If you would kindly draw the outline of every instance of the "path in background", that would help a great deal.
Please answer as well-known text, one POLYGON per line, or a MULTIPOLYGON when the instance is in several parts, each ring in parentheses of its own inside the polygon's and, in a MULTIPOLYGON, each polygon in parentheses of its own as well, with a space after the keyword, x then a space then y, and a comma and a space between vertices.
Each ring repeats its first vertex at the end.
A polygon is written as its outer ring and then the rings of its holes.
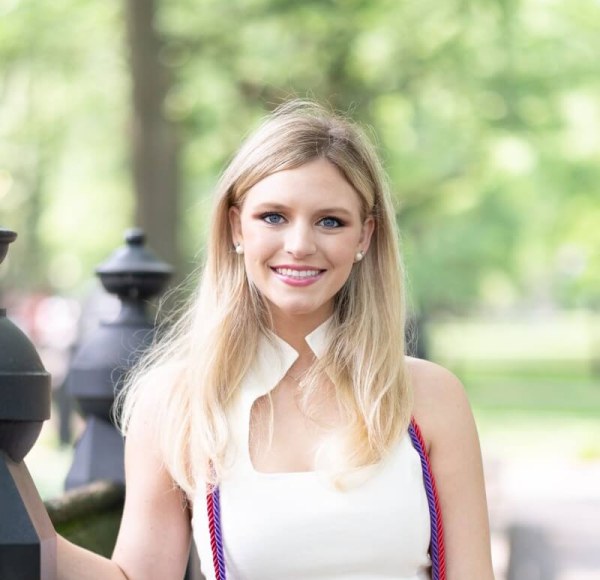
MULTIPOLYGON (((534 417, 515 413, 511 415, 487 415, 479 420, 485 463, 497 580, 504 580, 508 555, 507 530, 510 525, 517 524, 539 529, 547 543, 547 557, 556 562, 557 574, 553 580, 600 580, 600 458, 596 452, 600 439, 600 422, 591 418, 567 418, 558 416, 534 417)), ((547 580, 533 574, 526 580, 547 580)))

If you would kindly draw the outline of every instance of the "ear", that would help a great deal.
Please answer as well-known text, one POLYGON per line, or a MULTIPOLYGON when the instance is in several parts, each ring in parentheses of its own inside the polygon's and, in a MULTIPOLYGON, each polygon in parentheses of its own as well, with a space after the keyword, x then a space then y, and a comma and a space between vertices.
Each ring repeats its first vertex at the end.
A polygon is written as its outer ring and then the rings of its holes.
POLYGON ((229 221, 233 239, 231 241, 233 245, 243 242, 243 237, 242 233, 241 222, 240 210, 237 206, 233 206, 229 208, 229 221))
POLYGON ((362 226, 361 235, 359 241, 359 248, 364 254, 368 250, 370 243, 375 227, 375 221, 372 215, 369 215, 364 221, 362 226))

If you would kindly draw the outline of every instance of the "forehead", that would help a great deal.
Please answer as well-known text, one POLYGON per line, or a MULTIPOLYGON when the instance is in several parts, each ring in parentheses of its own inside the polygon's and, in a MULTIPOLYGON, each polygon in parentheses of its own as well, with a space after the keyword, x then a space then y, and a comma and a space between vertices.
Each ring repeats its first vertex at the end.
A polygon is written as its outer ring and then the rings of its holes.
POLYGON ((243 206, 248 208, 266 204, 276 204, 301 208, 340 207, 350 211, 360 213, 361 207, 361 201, 359 195, 342 174, 332 163, 324 159, 318 159, 293 169, 283 170, 269 175, 257 183, 246 192, 243 206))

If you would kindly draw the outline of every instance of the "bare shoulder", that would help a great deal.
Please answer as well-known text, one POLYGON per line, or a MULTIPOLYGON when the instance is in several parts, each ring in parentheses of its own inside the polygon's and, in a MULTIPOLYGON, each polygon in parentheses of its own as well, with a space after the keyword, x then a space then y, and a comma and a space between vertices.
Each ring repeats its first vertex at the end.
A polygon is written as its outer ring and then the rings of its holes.
POLYGON ((414 393, 414 405, 413 414, 423 433, 429 448, 438 438, 449 436, 449 430, 465 428, 473 429, 473 418, 466 392, 460 380, 449 370, 432 362, 407 356, 407 366, 409 377, 414 393))
POLYGON ((125 435, 132 438, 140 436, 156 435, 160 412, 164 407, 168 391, 164 386, 172 381, 171 376, 175 371, 165 365, 151 371, 142 384, 137 385, 133 391, 126 391, 121 403, 125 407, 129 407, 130 413, 125 435))
POLYGON ((428 449, 431 465, 437 484, 444 523, 444 535, 448 578, 459 578, 463 580, 474 580, 493 579, 490 549, 489 530, 481 454, 475 421, 464 389, 458 378, 445 368, 427 361, 408 358, 407 365, 415 400, 413 414, 420 427, 428 449))
POLYGON ((141 442, 142 446, 149 445, 151 450, 158 451, 158 446, 156 432, 158 411, 160 410, 161 400, 157 389, 150 385, 151 388, 145 389, 137 394, 131 412, 128 423, 125 428, 125 432, 127 445, 136 446, 141 442))
POLYGON ((415 401, 432 403, 440 397, 451 396, 464 392, 461 382, 454 374, 447 369, 437 364, 427 360, 407 356, 406 360, 409 377, 415 391, 415 401))

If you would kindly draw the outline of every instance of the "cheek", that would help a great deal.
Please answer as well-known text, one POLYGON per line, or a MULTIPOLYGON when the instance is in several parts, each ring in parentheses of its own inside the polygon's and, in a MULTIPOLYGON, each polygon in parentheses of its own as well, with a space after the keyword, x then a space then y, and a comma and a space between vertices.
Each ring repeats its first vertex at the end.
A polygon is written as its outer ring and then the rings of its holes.
POLYGON ((266 235, 263 228, 258 228, 248 227, 244 233, 244 259, 248 276, 257 280, 262 275, 261 271, 265 268, 265 264, 278 252, 279 246, 276 235, 266 235))
POLYGON ((253 256, 258 257, 263 256, 273 251, 277 246, 277 240, 275 235, 265 235, 264 231, 258 231, 253 228, 249 228, 244 237, 245 251, 253 256))
POLYGON ((339 240, 330 250, 330 254, 339 265, 351 265, 354 261, 357 245, 358 247, 358 237, 354 236, 349 236, 343 240, 339 240))
POLYGON ((354 262, 355 252, 351 252, 345 251, 344 253, 337 256, 336 262, 338 267, 344 270, 346 274, 350 271, 352 267, 354 262))

